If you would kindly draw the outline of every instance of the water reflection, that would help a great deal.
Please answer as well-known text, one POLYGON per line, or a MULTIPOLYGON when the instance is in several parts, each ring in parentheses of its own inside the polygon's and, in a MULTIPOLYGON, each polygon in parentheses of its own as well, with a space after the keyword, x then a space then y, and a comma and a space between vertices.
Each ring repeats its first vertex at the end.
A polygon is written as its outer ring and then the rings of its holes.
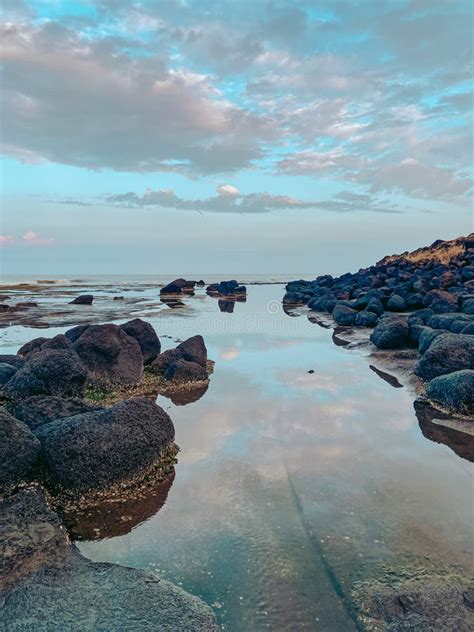
POLYGON ((134 528, 143 523, 162 509, 166 501, 175 477, 174 469, 171 474, 163 481, 155 484, 152 488, 146 487, 142 489, 136 489, 124 496, 85 507, 71 507, 62 512, 63 521, 68 529, 72 539, 79 541, 98 541, 103 539, 126 535, 134 528))
POLYGON ((200 386, 187 388, 181 390, 177 390, 166 392, 162 392, 161 396, 168 398, 175 406, 184 406, 197 401, 203 397, 209 388, 209 382, 200 386))
POLYGON ((474 430, 472 427, 472 422, 467 421, 463 422, 454 418, 448 414, 435 409, 420 398, 414 401, 414 406, 420 429, 425 437, 433 442, 446 445, 460 457, 474 463, 474 430))

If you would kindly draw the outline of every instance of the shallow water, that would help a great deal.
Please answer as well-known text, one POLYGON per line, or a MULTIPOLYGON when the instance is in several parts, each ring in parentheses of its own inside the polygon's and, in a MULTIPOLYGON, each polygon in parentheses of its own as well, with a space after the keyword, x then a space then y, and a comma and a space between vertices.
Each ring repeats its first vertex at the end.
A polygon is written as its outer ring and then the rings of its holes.
MULTIPOLYGON (((472 464, 456 455, 449 447, 424 438, 413 410, 413 395, 405 388, 395 388, 370 369, 365 353, 333 345, 331 332, 309 322, 305 315, 291 318, 281 310, 282 286, 250 286, 247 302, 235 304, 233 313, 220 312, 218 301, 199 291, 177 310, 156 306, 157 290, 145 290, 153 304, 134 307, 134 316, 142 315, 153 323, 166 349, 177 341, 201 332, 216 366, 208 389, 197 402, 177 406, 161 395, 157 401, 172 415, 181 452, 174 477, 157 496, 118 508, 112 516, 94 516, 95 536, 86 530, 79 547, 89 558, 155 570, 214 606, 221 624, 229 631, 278 630, 354 630, 354 593, 362 581, 394 582, 412 576, 425 577, 468 568, 473 550, 472 464)), ((16 351, 19 345, 39 333, 23 326, 1 330, 4 352, 16 351)), ((66 328, 51 327, 39 335, 52 336, 66 328)), ((113 297, 103 290, 104 301, 113 297)))

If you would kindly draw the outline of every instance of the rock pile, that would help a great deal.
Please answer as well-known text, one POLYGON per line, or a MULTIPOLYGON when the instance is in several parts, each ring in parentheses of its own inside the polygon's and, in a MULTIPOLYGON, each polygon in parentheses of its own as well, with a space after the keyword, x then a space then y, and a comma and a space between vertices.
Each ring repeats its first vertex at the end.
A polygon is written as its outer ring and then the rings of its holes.
POLYGON ((335 278, 330 275, 321 276, 313 281, 294 281, 287 284, 283 303, 285 308, 304 304, 314 311, 330 314, 337 325, 344 327, 373 327, 370 339, 378 349, 393 350, 417 348, 420 355, 414 373, 428 382, 427 393, 432 400, 448 410, 466 415, 474 415, 474 396, 472 386, 474 378, 474 234, 450 241, 437 241, 430 246, 408 253, 386 257, 373 266, 335 278))

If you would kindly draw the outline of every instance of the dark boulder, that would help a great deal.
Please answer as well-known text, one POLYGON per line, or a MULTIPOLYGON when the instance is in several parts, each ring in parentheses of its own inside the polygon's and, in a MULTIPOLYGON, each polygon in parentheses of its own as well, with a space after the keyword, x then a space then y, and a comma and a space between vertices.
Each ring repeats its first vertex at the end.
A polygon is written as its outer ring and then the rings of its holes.
POLYGON ((408 318, 409 322, 411 322, 415 319, 420 320, 423 324, 427 324, 428 320, 434 315, 434 311, 429 308, 423 308, 425 309, 418 310, 409 315, 408 318))
POLYGON ((151 324, 144 321, 139 318, 136 318, 121 325, 120 328, 128 335, 136 339, 140 346, 142 352, 144 364, 149 364, 157 357, 161 349, 160 341, 154 329, 151 324))
POLYGON ((336 323, 342 326, 350 326, 355 324, 355 320, 358 313, 357 311, 343 304, 336 304, 331 315, 336 323))
POLYGON ((70 304, 85 305, 91 305, 93 302, 93 295, 87 294, 88 295, 83 295, 76 297, 72 302, 71 300, 70 304))
POLYGON ((37 461, 40 450, 40 444, 38 440, 27 426, 22 422, 16 419, 2 407, 0 409, 0 496, 9 493, 21 482, 27 480, 32 471, 37 461))
POLYGON ((48 341, 48 338, 42 337, 38 337, 26 343, 17 351, 17 355, 24 358, 28 357, 28 355, 34 351, 38 351, 44 343, 48 341))
POLYGON ((160 289, 160 295, 179 295, 183 293, 183 289, 181 285, 176 283, 172 282, 160 289))
POLYGON ((19 370, 24 364, 26 360, 22 357, 17 355, 9 354, 0 354, 0 363, 4 363, 12 366, 19 370))
POLYGON ((429 382, 427 389, 427 395, 429 399, 440 404, 446 409, 453 412, 468 415, 474 414, 474 370, 465 369, 436 377, 429 382))
POLYGON ((379 320, 377 315, 371 312, 363 311, 356 314, 355 323, 357 326, 370 327, 375 327, 379 320))
POLYGON ((425 379, 430 380, 437 376, 465 369, 474 369, 474 336, 469 335, 448 333, 440 335, 434 339, 429 347, 422 356, 415 369, 416 374, 425 379))
POLYGON ((465 334, 474 335, 474 322, 471 322, 471 323, 464 326, 460 333, 465 334))
POLYGON ((43 395, 36 395, 13 403, 12 410, 15 417, 25 423, 33 430, 46 423, 78 414, 100 409, 98 407, 89 405, 81 399, 77 398, 62 398, 57 396, 43 395))
POLYGON ((149 367, 150 371, 155 374, 163 374, 166 370, 166 369, 177 361, 182 358, 181 353, 176 349, 171 349, 163 352, 153 361, 149 367))
POLYGON ((206 368, 207 356, 207 350, 202 335, 196 335, 179 344, 176 349, 180 354, 183 359, 189 362, 194 362, 206 368))
POLYGON ((82 333, 90 326, 86 324, 84 325, 79 325, 72 328, 66 331, 64 335, 69 339, 71 343, 74 343, 82 334, 82 333))
POLYGON ((402 312, 407 309, 407 305, 405 300, 401 295, 393 294, 389 299, 386 306, 389 311, 396 312, 402 312))
POLYGON ((144 477, 157 463, 174 441, 174 429, 172 421, 166 413, 150 399, 138 398, 120 402, 109 408, 78 415, 46 424, 40 427, 36 433, 41 442, 44 462, 47 469, 48 483, 55 489, 78 494, 103 490, 110 490, 115 486, 122 486, 144 477))
POLYGON ((462 312, 469 315, 474 315, 474 299, 472 298, 462 302, 462 312))
POLYGON ((140 346, 136 339, 128 335, 119 326, 112 324, 91 325, 86 328, 73 343, 73 347, 86 367, 89 379, 97 384, 119 384, 132 385, 136 384, 141 380, 143 373, 143 358, 140 346))
POLYGON ((0 362, 0 386, 5 385, 16 372, 17 370, 15 367, 9 364, 0 362))
MULTIPOLYGON (((215 632, 220 629, 210 608, 200 600, 178 587, 150 572, 102 562, 94 562, 82 556, 76 546, 71 543, 58 515, 51 510, 41 489, 31 486, 0 502, 2 520, 0 539, 0 558, 3 562, 2 575, 2 629, 12 631, 58 632, 86 630, 129 631, 159 630, 163 632, 178 630, 182 632, 215 632)), ((121 516, 128 515, 127 505, 121 516)))
POLYGON ((377 315, 377 316, 381 316, 384 311, 383 305, 382 304, 380 300, 376 298, 371 298, 365 309, 366 311, 371 312, 377 315))
POLYGON ((420 293, 411 293, 413 294, 409 294, 406 298, 406 303, 407 309, 411 309, 410 310, 422 308, 424 303, 423 304, 424 298, 424 294, 420 293))
POLYGON ((427 350, 435 338, 442 334, 449 333, 447 330, 439 329, 434 329, 425 326, 422 331, 419 338, 418 343, 418 349, 422 355, 427 350))
POLYGON ((455 311, 457 307, 457 297, 454 295, 444 290, 435 289, 428 292, 425 296, 424 301, 424 305, 431 308, 436 313, 445 313, 455 311))
POLYGON ((379 349, 397 349, 405 347, 410 344, 409 333, 409 326, 407 320, 399 318, 386 318, 380 321, 372 333, 370 339, 379 349))
POLYGON ((195 362, 179 359, 165 370, 164 375, 166 379, 179 382, 194 382, 207 380, 208 376, 206 369, 202 365, 195 362))
POLYGON ((45 349, 31 354, 28 360, 22 368, 17 371, 4 387, 4 393, 9 399, 17 400, 36 395, 41 395, 82 396, 87 378, 87 372, 78 355, 72 350, 45 349))

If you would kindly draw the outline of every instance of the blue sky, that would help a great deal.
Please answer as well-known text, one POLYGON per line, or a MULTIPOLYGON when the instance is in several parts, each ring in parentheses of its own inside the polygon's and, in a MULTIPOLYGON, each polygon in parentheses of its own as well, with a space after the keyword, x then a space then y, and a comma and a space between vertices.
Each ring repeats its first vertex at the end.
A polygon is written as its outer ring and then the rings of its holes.
POLYGON ((472 76, 472 5, 465 0, 318 0, 259 0, 166 0, 162 2, 103 0, 93 2, 4 0, 2 22, 2 185, 0 242, 3 273, 71 274, 86 273, 155 273, 197 275, 219 272, 276 274, 342 272, 372 263, 381 256, 472 231, 472 76))

